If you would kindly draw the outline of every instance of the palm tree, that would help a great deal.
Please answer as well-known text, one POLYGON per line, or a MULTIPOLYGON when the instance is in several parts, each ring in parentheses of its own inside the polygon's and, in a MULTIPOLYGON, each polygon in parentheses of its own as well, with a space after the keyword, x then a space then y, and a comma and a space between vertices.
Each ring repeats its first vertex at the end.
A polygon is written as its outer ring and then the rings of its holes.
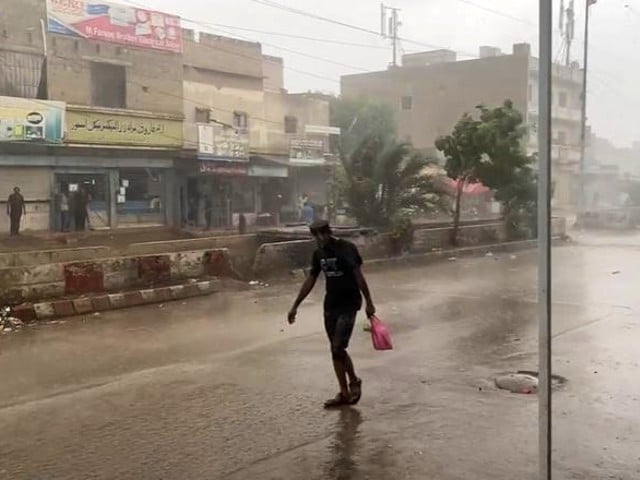
POLYGON ((423 173, 429 162, 408 144, 394 141, 385 141, 382 136, 373 134, 365 138, 348 158, 343 158, 344 175, 343 182, 343 192, 353 214, 361 225, 388 228, 403 215, 412 214, 436 208, 441 200, 432 178, 423 173))

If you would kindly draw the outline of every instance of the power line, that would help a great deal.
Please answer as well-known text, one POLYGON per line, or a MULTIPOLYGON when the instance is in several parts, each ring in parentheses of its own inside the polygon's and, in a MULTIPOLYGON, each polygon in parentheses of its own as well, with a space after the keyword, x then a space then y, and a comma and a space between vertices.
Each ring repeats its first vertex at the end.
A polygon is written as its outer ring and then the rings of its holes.
POLYGON ((263 34, 311 41, 336 45, 385 50, 389 50, 389 47, 376 45, 328 39, 328 38, 313 37, 272 31, 241 27, 215 23, 206 23, 214 27, 220 27, 233 30, 237 30, 263 34))
MULTIPOLYGON (((334 78, 284 65, 283 68, 307 76, 340 84, 340 81, 334 78)), ((239 52, 222 48, 219 46, 200 43, 201 47, 222 51, 233 55, 250 59, 255 61, 256 57, 249 55, 243 54, 239 52)), ((292 50, 292 52, 318 60, 324 61, 330 63, 339 63, 328 59, 311 55, 301 52, 292 50)), ((144 5, 130 0, 120 0, 128 4, 141 8, 149 8, 144 5)), ((206 25, 205 23, 187 18, 182 19, 192 23, 202 25, 206 25)), ((270 63, 278 63, 265 57, 264 60, 270 63)), ((357 70, 360 67, 349 66, 349 67, 357 70)), ((342 66, 348 66, 345 64, 339 64, 342 66)), ((276 47, 280 49, 285 47, 276 47)))
MULTIPOLYGON (((359 31, 365 33, 380 36, 380 32, 368 28, 338 20, 295 8, 286 6, 270 0, 248 0, 255 3, 289 12, 295 14, 305 16, 317 20, 337 25, 359 31)), ((398 37, 398 40, 423 47, 434 49, 446 49, 443 46, 431 44, 402 37, 398 37)), ((460 51, 457 51, 462 55, 470 57, 477 57, 477 54, 460 51)))
POLYGON ((537 27, 537 24, 526 19, 520 18, 516 16, 509 14, 505 12, 480 5, 469 0, 455 0, 457 1, 471 6, 478 9, 506 18, 522 23, 537 27))
MULTIPOLYGON (((367 72, 371 70, 365 68, 352 65, 336 61, 313 55, 305 53, 285 47, 269 43, 264 42, 260 42, 261 44, 284 51, 294 54, 325 62, 331 64, 344 67, 363 72, 367 72)), ((229 31, 219 30, 227 35, 234 35, 239 38, 246 40, 251 40, 247 37, 241 36, 229 31)), ((200 23, 201 26, 206 26, 210 24, 204 23, 200 23)), ((330 78, 326 77, 328 79, 330 78)))

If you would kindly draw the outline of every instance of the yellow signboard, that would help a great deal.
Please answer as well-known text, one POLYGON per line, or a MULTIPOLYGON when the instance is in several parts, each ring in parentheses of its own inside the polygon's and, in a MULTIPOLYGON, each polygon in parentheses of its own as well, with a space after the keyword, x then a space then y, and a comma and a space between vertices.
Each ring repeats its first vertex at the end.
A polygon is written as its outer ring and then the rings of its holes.
POLYGON ((183 131, 182 123, 180 120, 123 114, 118 112, 110 113, 98 111, 68 109, 66 116, 67 133, 66 142, 71 143, 118 146, 139 146, 173 148, 178 148, 182 147, 183 131))

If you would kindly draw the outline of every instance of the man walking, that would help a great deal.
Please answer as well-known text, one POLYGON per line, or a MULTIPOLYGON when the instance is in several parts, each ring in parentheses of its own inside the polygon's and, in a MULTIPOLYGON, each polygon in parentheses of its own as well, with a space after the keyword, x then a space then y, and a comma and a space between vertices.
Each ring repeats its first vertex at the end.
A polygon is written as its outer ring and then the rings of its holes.
POLYGON ((10 218, 10 235, 15 236, 19 235, 20 225, 22 216, 26 214, 26 209, 24 197, 20 194, 20 188, 16 186, 14 189, 14 193, 9 196, 7 204, 7 214, 10 218))
POLYGON ((291 325, 295 322, 298 307, 311 292, 321 271, 324 273, 326 281, 326 293, 324 301, 324 317, 325 329, 329 339, 334 369, 340 389, 336 397, 325 402, 325 408, 330 408, 357 404, 361 396, 362 380, 356 376, 352 360, 347 351, 348 346, 355 322, 356 315, 362 305, 362 295, 366 300, 366 315, 371 318, 376 312, 367 283, 361 271, 362 260, 356 246, 350 242, 335 238, 327 221, 317 221, 310 226, 310 230, 319 247, 313 254, 311 271, 301 288, 298 296, 288 315, 288 320, 291 325))

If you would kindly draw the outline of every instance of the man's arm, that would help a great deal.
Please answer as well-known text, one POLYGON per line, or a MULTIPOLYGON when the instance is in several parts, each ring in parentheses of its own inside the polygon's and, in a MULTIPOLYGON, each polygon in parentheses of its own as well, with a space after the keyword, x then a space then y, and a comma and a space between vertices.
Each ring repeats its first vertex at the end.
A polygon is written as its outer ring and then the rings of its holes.
POLYGON ((26 203, 23 197, 22 199, 22 203, 23 215, 26 216, 26 203))
POLYGON ((314 287, 317 279, 317 276, 312 273, 307 276, 307 277, 302 285, 298 295, 291 309, 288 314, 288 320, 290 324, 294 324, 297 314, 297 310, 300 305, 306 298, 310 293, 314 287))
POLYGON ((366 315, 370 318, 375 315, 376 311, 375 307, 373 303, 368 285, 360 266, 354 268, 354 272, 357 284, 365 299, 366 305, 366 315))

